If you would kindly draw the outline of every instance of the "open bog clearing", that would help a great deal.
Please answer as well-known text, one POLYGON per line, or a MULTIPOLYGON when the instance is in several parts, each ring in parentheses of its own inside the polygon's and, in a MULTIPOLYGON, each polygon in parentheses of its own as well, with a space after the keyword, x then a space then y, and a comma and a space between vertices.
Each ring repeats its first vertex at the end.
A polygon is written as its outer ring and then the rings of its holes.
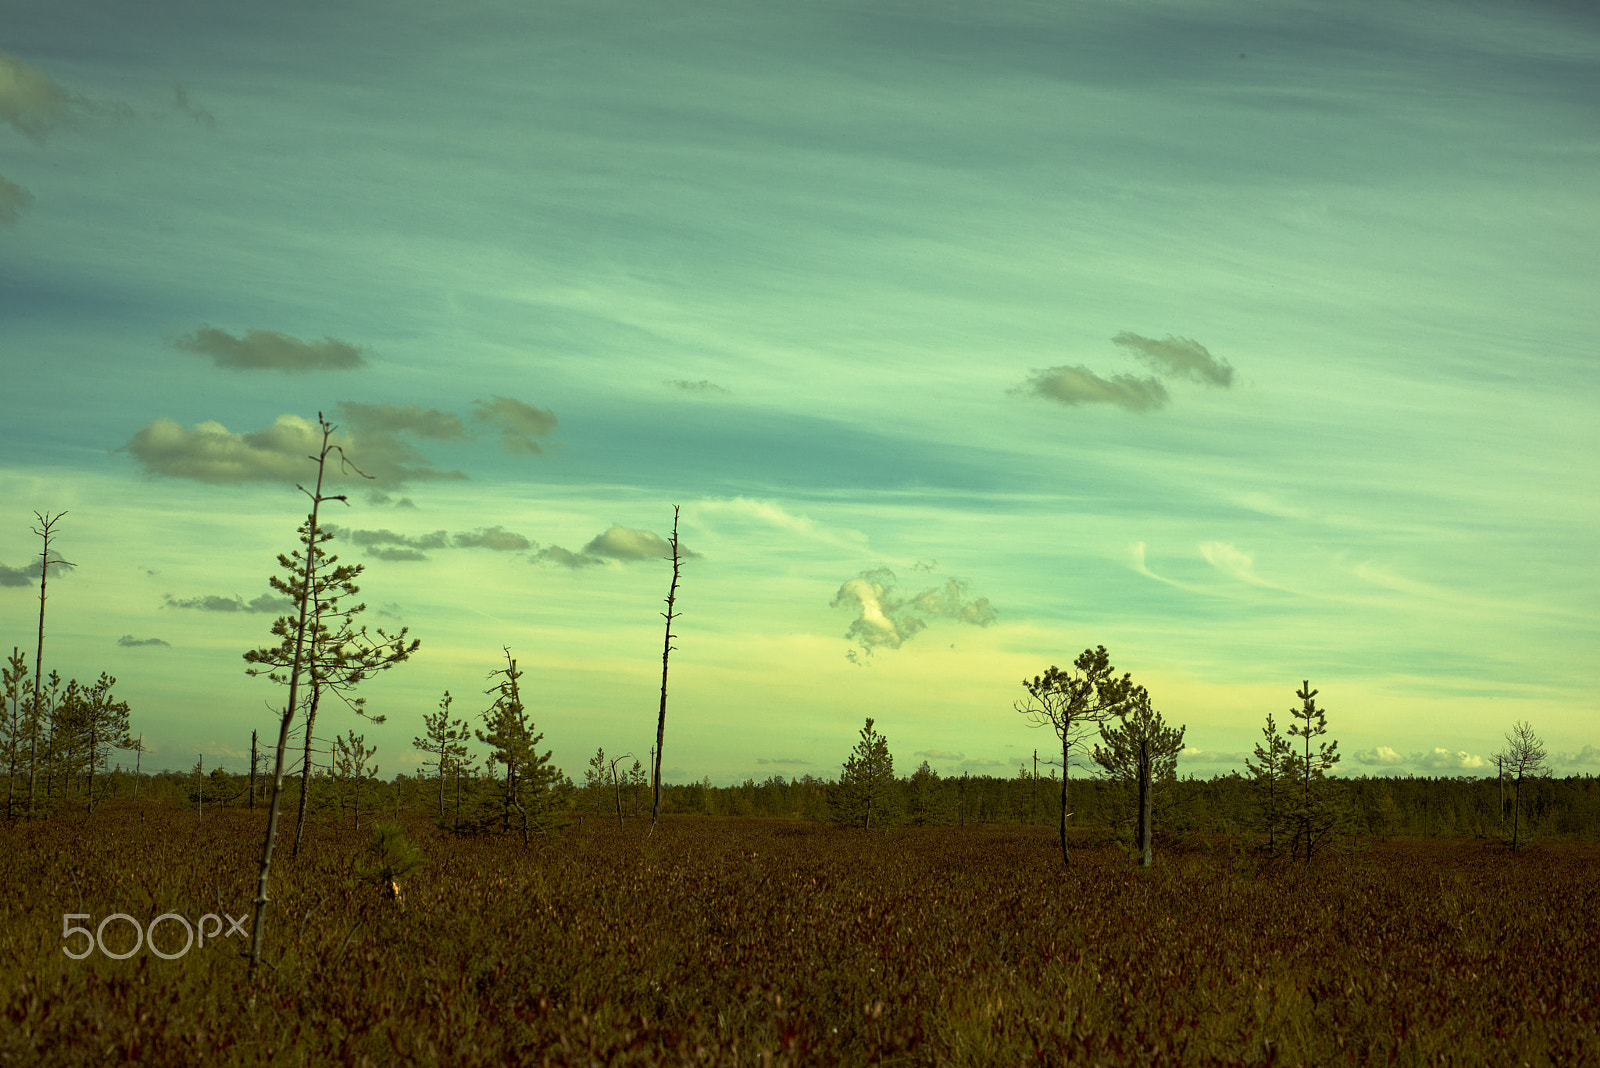
POLYGON ((0 1059, 6 1063, 475 1064, 1163 1063, 1600 1064, 1600 846, 1544 843, 1518 856, 1491 842, 1398 840, 1303 865, 1262 866, 1224 844, 1168 852, 1155 870, 1137 871, 1117 847, 1084 840, 1067 872, 1048 828, 904 828, 869 834, 801 821, 673 817, 651 838, 643 826, 570 828, 532 843, 446 836, 423 817, 401 821, 426 860, 396 903, 356 872, 370 835, 317 827, 300 856, 275 871, 263 972, 251 984, 242 955, 264 822, 241 812, 197 823, 192 813, 118 805, 93 816, 1 827, 0 1059))

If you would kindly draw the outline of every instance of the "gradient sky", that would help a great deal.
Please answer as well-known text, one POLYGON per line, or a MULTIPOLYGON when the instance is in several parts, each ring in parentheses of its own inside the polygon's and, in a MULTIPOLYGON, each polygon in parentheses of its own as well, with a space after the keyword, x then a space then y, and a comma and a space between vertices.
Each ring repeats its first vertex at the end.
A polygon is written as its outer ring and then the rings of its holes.
MULTIPOLYGON (((684 570, 664 765, 669 781, 837 773, 866 715, 888 736, 899 769, 1006 774, 1052 739, 1013 711, 1022 680, 1100 643, 1188 733, 1183 773, 1239 768, 1270 711, 1284 721, 1302 678, 1318 688, 1348 773, 1480 774, 1514 720, 1530 719, 1561 773, 1599 772, 1600 474, 1600 17, 1581 3, 935 2, 117 3, 11 4, 0 24, 0 637, 31 652, 37 609, 35 511, 66 511, 56 545, 77 568, 51 581, 46 666, 81 678, 112 671, 158 766, 246 766, 250 729, 273 730, 281 689, 242 670, 274 618, 266 581, 304 514, 310 427, 322 410, 375 481, 332 510, 344 559, 363 563, 367 619, 422 638, 416 659, 366 686, 383 775, 416 768, 409 742, 446 688, 471 715, 508 645, 554 759, 577 778, 594 747, 644 756, 654 738, 671 508, 681 504, 684 570)), ((360 723, 334 710, 330 733, 360 723)))

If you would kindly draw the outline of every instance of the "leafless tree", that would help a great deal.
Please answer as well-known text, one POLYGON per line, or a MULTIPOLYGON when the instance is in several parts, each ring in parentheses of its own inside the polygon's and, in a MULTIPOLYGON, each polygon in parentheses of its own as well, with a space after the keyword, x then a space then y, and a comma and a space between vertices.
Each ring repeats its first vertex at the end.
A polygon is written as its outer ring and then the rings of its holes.
POLYGON ((1550 773, 1544 743, 1536 735, 1528 721, 1517 721, 1506 736, 1507 746, 1498 757, 1505 772, 1513 778, 1513 827, 1512 850, 1517 851, 1520 846, 1520 793, 1525 778, 1531 778, 1550 773))
POLYGON ((43 692, 41 679, 47 580, 51 566, 73 567, 71 563, 51 554, 50 543, 55 525, 67 512, 54 514, 34 512, 39 525, 30 529, 42 538, 40 585, 40 602, 34 670, 33 701, 34 706, 32 716, 36 728, 33 732, 32 748, 30 754, 29 803, 30 817, 34 806, 37 765, 38 724, 43 722, 46 712, 42 706, 43 692))
POLYGON ((663 667, 656 741, 652 757, 653 800, 651 829, 652 834, 659 821, 661 802, 661 762, 667 699, 667 680, 669 655, 673 647, 672 621, 681 613, 675 613, 675 598, 680 578, 681 560, 678 536, 679 507, 674 505, 674 520, 670 542, 673 573, 669 594, 666 599, 667 611, 662 614, 666 620, 663 656, 663 667))

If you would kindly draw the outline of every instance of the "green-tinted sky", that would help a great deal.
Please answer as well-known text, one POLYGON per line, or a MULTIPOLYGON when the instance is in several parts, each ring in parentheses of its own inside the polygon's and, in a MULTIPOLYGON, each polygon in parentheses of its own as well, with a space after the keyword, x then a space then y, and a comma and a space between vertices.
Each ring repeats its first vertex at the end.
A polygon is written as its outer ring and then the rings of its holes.
POLYGON ((446 688, 472 714, 505 645, 518 657, 545 742, 573 775, 597 746, 644 755, 653 739, 668 566, 657 554, 677 503, 687 549, 664 764, 670 780, 836 772, 865 716, 875 716, 901 767, 1007 774, 1048 739, 1013 711, 1022 679, 1100 643, 1189 734, 1185 772, 1234 768, 1305 678, 1319 688, 1348 773, 1480 771, 1514 720, 1532 720, 1561 772, 1598 771, 1600 388, 1600 19, 1587 4, 727 2, 133 4, 60 0, 9 7, 0 23, 0 616, 6 644, 31 649, 38 602, 32 510, 64 511, 58 548, 77 568, 51 581, 46 667, 82 677, 112 671, 159 766, 244 765, 251 728, 269 729, 281 690, 244 676, 243 650, 268 641, 267 578, 303 515, 310 427, 322 410, 376 480, 333 515, 376 624, 411 626, 422 652, 367 689, 383 774, 415 767, 409 743, 446 688))

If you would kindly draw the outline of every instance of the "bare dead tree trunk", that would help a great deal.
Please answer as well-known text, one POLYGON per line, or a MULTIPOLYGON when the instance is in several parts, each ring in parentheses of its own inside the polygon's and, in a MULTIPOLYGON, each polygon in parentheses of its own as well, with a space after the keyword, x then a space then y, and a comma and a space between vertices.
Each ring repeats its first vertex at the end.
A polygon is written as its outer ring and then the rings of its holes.
POLYGON ((656 741, 652 758, 653 772, 653 801, 651 829, 652 834, 659 821, 661 802, 661 762, 667 699, 667 680, 669 656, 672 649, 672 623, 677 614, 675 610, 675 598, 680 576, 681 558, 679 549, 678 532, 679 507, 674 505, 674 521, 670 542, 672 553, 673 575, 668 597, 666 598, 667 610, 663 615, 666 621, 663 655, 663 667, 656 741))
POLYGON ((48 513, 34 512, 40 525, 31 529, 43 539, 41 559, 40 602, 35 662, 34 697, 34 728, 31 732, 29 788, 29 819, 33 815, 37 773, 37 749, 38 727, 43 718, 42 655, 48 570, 51 563, 49 545, 55 523, 67 512, 56 513, 53 517, 48 513))
POLYGON ((257 762, 257 740, 258 732, 253 730, 252 737, 251 762, 249 780, 249 808, 252 813, 255 809, 257 762))
POLYGON ((200 756, 197 764, 198 778, 197 801, 197 822, 203 822, 203 798, 205 782, 203 768, 203 752, 200 756))

